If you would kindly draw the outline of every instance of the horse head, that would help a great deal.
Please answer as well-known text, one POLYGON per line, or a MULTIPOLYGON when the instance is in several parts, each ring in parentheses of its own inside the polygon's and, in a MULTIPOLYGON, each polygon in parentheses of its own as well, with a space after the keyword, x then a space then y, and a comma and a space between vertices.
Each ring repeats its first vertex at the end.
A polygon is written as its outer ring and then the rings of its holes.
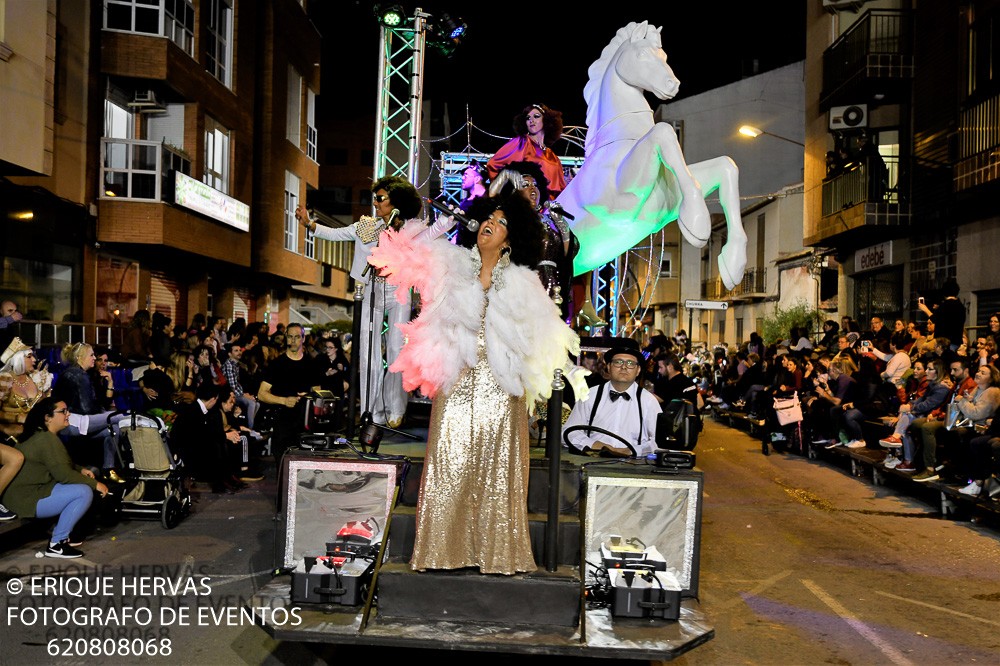
POLYGON ((629 37, 619 50, 619 55, 615 62, 615 70, 622 81, 640 90, 649 91, 662 100, 670 100, 679 92, 680 82, 668 64, 666 55, 661 46, 660 28, 656 28, 644 22, 640 24, 629 24, 632 29, 629 37))

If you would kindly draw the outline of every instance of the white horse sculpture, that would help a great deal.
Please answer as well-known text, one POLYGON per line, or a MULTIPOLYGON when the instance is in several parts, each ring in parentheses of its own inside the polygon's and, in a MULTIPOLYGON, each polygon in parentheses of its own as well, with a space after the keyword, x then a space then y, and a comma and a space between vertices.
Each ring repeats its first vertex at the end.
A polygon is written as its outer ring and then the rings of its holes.
POLYGON ((588 104, 584 164, 557 200, 576 219, 570 223, 582 246, 574 262, 574 275, 582 274, 612 260, 676 219, 686 240, 696 247, 704 247, 711 234, 711 218, 704 197, 717 190, 727 223, 728 238, 718 258, 721 278, 728 289, 734 287, 742 278, 745 269, 747 240, 740 215, 737 165, 728 157, 719 157, 687 166, 674 130, 668 123, 655 123, 643 91, 650 91, 664 101, 676 96, 680 83, 666 62, 658 28, 634 22, 621 29, 590 68, 584 96, 588 104))

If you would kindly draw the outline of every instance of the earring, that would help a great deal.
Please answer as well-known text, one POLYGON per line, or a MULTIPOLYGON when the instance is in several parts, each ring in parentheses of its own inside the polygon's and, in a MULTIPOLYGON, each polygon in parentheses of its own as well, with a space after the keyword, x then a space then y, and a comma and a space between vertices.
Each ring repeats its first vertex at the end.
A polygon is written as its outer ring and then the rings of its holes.
POLYGON ((501 255, 506 256, 510 254, 511 252, 511 248, 508 244, 501 249, 501 255))

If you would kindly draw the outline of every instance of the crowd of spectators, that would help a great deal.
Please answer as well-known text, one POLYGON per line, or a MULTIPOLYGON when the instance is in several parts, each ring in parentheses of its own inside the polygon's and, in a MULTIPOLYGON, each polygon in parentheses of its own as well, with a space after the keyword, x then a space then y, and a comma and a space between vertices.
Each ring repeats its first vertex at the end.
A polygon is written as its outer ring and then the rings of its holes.
MULTIPOLYGON (((350 377, 350 338, 334 332, 306 333, 298 324, 269 331, 267 324, 236 319, 229 327, 225 319, 196 314, 189 325, 173 325, 169 317, 141 309, 130 318, 117 349, 80 343, 66 345, 46 363, 42 358, 48 350, 34 349, 11 335, 0 360, 0 480, 0 522, 19 516, 56 516, 67 507, 71 519, 60 517, 50 557, 79 557, 76 537, 70 540, 69 530, 91 503, 76 496, 97 488, 110 495, 124 483, 113 425, 125 413, 136 411, 163 419, 168 445, 178 459, 189 482, 203 481, 216 493, 235 492, 262 478, 263 459, 268 451, 273 429, 282 427, 284 410, 303 405, 302 397, 311 390, 321 388, 335 396, 343 408, 350 377), (68 456, 49 466, 42 459, 29 475, 55 486, 32 490, 39 497, 25 501, 25 491, 17 480, 32 463, 22 451, 34 450, 36 430, 45 430, 45 456, 51 456, 51 443, 57 438, 68 456), (286 337, 298 351, 297 374, 301 375, 294 393, 286 396, 278 389, 286 381, 280 369, 291 354, 286 337), (50 496, 70 497, 57 509, 41 501, 50 496), (71 492, 59 490, 65 483, 75 484, 71 492)), ((21 319, 12 302, 3 322, 8 325, 21 319)))
MULTIPOLYGON (((701 389, 707 401, 730 412, 743 412, 763 430, 762 451, 767 455, 771 448, 804 452, 810 446, 888 449, 883 466, 909 474, 920 483, 943 478, 962 485, 961 493, 977 496, 1000 471, 1000 422, 993 419, 1000 402, 1000 315, 990 316, 988 330, 977 329, 971 340, 966 334, 965 311, 956 297, 957 285, 945 285, 945 299, 932 309, 921 303, 921 309, 930 315, 926 321, 885 320, 874 315, 865 330, 846 316, 839 326, 833 319, 824 322, 814 338, 808 330, 792 329, 786 339, 768 345, 760 355, 757 334, 734 348, 719 344, 713 353, 708 389, 701 389), (782 426, 775 408, 775 400, 797 396, 802 413, 802 419, 782 426), (881 438, 865 434, 881 430, 886 433, 881 438)), ((706 371, 692 364, 687 371, 704 375, 706 371)))

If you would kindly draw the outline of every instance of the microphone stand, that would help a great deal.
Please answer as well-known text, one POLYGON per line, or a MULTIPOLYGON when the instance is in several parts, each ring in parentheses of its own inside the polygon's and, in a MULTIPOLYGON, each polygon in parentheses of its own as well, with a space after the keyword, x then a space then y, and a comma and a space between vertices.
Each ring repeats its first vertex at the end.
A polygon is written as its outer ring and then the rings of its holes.
MULTIPOLYGON (((393 428, 385 424, 375 424, 370 410, 372 374, 372 361, 374 341, 375 299, 376 276, 372 265, 368 264, 363 272, 362 276, 372 272, 369 282, 370 295, 369 310, 368 352, 367 356, 366 373, 367 379, 365 401, 361 417, 361 426, 362 434, 372 426, 418 441, 423 439, 415 435, 393 428)), ((398 214, 398 209, 393 209, 388 221, 387 228, 391 226, 393 221, 398 214)), ((382 318, 379 319, 380 329, 382 324, 382 318)), ((383 295, 383 307, 384 305, 385 295, 383 295)), ((382 398, 384 402, 384 392, 382 398)))

